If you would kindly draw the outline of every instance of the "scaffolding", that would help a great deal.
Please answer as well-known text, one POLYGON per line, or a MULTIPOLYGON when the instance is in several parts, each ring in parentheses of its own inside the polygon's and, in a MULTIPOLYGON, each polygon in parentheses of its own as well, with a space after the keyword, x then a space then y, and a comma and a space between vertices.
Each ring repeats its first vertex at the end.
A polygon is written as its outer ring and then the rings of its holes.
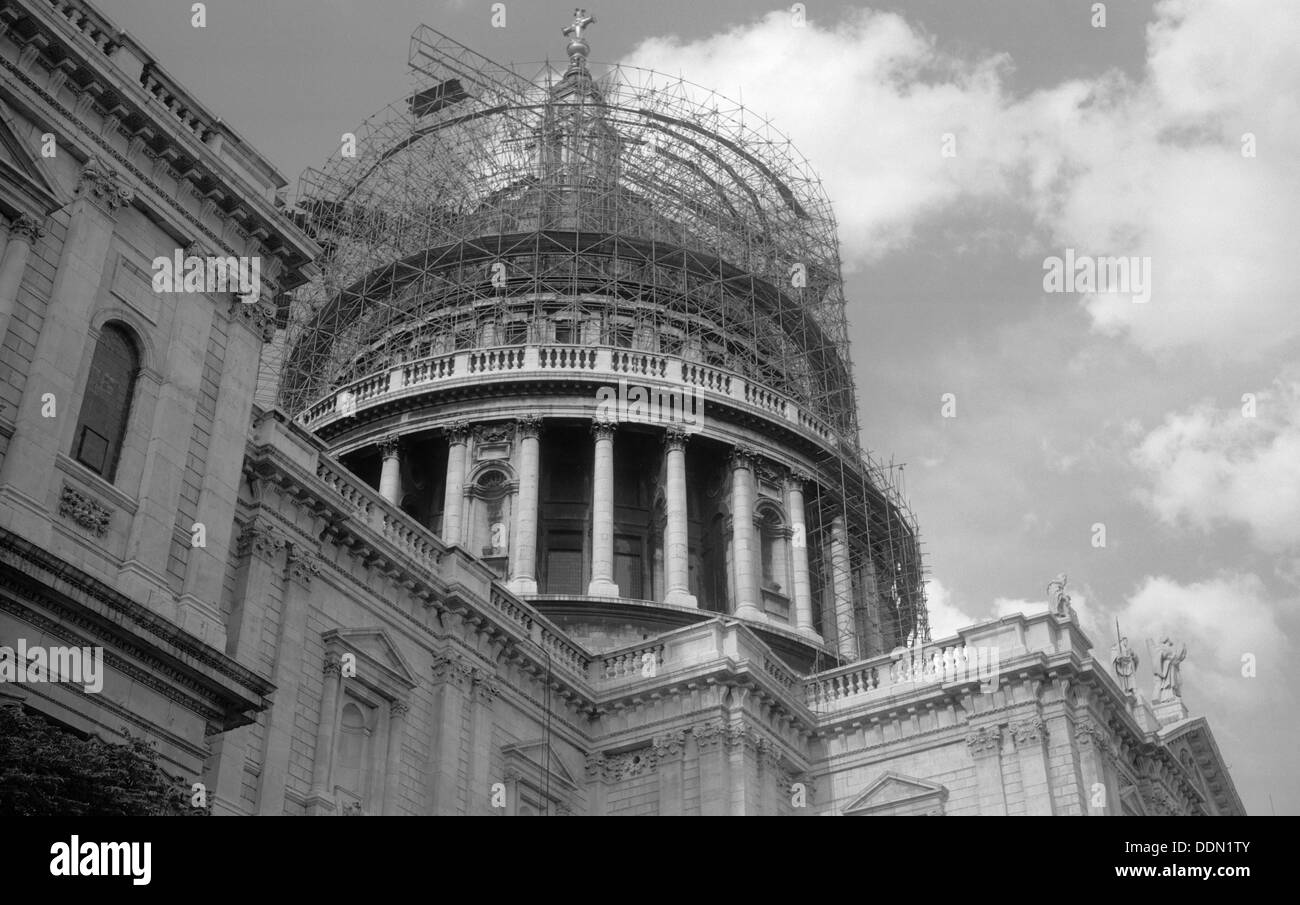
POLYGON ((355 135, 355 154, 340 153, 301 178, 294 216, 323 249, 320 278, 292 293, 279 313, 285 328, 270 352, 279 404, 295 415, 355 380, 456 351, 536 343, 611 346, 656 351, 741 375, 788 398, 834 438, 818 467, 815 528, 828 529, 834 509, 846 519, 850 569, 861 587, 854 599, 867 620, 889 609, 893 638, 924 630, 925 614, 915 523, 885 469, 861 452, 835 223, 829 202, 812 167, 770 123, 707 89, 650 71, 612 64, 590 71, 580 33, 563 68, 546 63, 503 66, 424 25, 412 35, 408 62, 413 82, 409 96, 367 119, 355 135))

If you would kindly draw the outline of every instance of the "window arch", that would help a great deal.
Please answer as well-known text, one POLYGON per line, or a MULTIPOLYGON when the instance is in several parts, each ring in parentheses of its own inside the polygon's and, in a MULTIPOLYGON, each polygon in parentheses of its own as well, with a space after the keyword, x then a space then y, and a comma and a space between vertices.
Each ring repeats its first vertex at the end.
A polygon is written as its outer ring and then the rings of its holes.
POLYGON ((136 378, 140 369, 140 354, 132 333, 120 323, 110 322, 101 329, 94 351, 73 442, 72 453, 74 459, 109 482, 114 479, 128 425, 136 378))
POLYGON ((759 562, 761 587, 766 591, 779 593, 788 597, 792 593, 790 589, 788 555, 786 542, 787 532, 782 514, 775 506, 769 504, 759 506, 755 519, 758 530, 760 553, 759 562))

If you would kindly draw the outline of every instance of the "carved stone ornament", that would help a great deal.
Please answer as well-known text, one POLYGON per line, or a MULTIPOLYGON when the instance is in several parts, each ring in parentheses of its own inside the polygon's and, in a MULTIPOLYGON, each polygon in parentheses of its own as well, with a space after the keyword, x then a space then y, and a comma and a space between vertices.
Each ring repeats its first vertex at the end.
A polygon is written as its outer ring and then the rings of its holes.
POLYGON ((453 653, 448 655, 435 655, 433 659, 432 672, 435 683, 451 682, 462 689, 468 687, 472 677, 473 669, 458 655, 453 653))
POLYGON ((78 525, 96 536, 101 537, 107 533, 112 514, 111 510, 77 488, 65 483, 61 490, 58 511, 60 516, 70 519, 78 525))
POLYGON ((10 223, 9 232, 11 239, 25 240, 30 244, 34 244, 46 234, 41 225, 41 221, 27 214, 20 214, 10 223))
POLYGON ((692 729, 692 733, 696 740, 698 746, 701 751, 711 750, 723 746, 727 739, 727 727, 721 720, 715 720, 696 725, 692 729))
POLYGON ((1038 717, 1033 717, 1010 725, 1010 729, 1017 748, 1040 742, 1046 734, 1046 728, 1042 719, 1038 717))
POLYGON ((320 572, 320 567, 314 554, 294 547, 290 549, 287 561, 287 575, 289 579, 309 588, 313 580, 320 572))
POLYGON ((1000 728, 995 726, 986 726, 975 729, 966 736, 966 741, 969 753, 973 755, 991 754, 1000 750, 1002 736, 1000 728))
POLYGON ((519 418, 517 422, 517 428, 520 438, 538 438, 542 434, 544 421, 542 417, 534 415, 527 415, 519 418))
POLYGON ((663 436, 663 442, 666 449, 673 450, 679 449, 684 450, 691 435, 685 431, 678 428, 670 427, 665 429, 663 436))
POLYGON ((239 537, 236 548, 237 554, 241 556, 251 554, 270 561, 287 546, 286 541, 280 533, 263 522, 255 521, 245 527, 239 537))
POLYGON ((233 296, 228 313, 233 322, 243 323, 247 328, 251 330, 265 342, 269 342, 274 339, 276 327, 274 310, 270 306, 260 302, 242 302, 238 296, 233 296))
POLYGON ((131 204, 134 199, 134 191, 121 181, 120 177, 100 160, 92 158, 85 166, 80 175, 77 193, 90 198, 96 203, 111 213, 121 207, 131 204))
POLYGON ((683 754, 685 745, 685 734, 682 730, 656 736, 653 745, 653 754, 657 761, 661 762, 678 758, 683 754))
POLYGON ((600 752, 592 752, 586 756, 584 768, 585 775, 588 781, 608 781, 609 776, 608 765, 604 754, 600 752))

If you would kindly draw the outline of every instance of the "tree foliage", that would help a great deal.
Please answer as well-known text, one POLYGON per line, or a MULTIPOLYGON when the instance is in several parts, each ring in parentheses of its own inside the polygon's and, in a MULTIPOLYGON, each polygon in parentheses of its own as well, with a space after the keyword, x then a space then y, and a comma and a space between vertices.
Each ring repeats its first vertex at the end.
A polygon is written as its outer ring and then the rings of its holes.
POLYGON ((146 740, 128 735, 125 743, 112 743, 93 736, 86 739, 15 706, 0 706, 0 816, 181 816, 209 814, 209 806, 193 807, 190 788, 177 777, 170 777, 157 763, 157 752, 146 740))

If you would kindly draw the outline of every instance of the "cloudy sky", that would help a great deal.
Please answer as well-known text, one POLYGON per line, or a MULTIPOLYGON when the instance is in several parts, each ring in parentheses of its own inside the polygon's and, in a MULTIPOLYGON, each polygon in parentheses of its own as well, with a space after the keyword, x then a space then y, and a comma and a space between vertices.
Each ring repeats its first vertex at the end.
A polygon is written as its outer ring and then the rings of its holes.
MULTIPOLYGON (((1188 643, 1183 690, 1192 713, 1207 715, 1250 813, 1300 814, 1294 755, 1300 746, 1300 298, 1294 274, 1300 215, 1300 5, 1287 2, 1172 0, 1107 2, 1103 28, 1092 3, 1079 0, 898 0, 872 6, 808 1, 802 27, 787 3, 601 0, 591 58, 646 66, 718 89, 771 118, 822 174, 839 221, 865 440, 877 454, 906 462, 907 489, 925 537, 934 635, 1013 610, 1042 610, 1047 581, 1065 570, 1087 632, 1108 653, 1116 617, 1144 655, 1143 639, 1168 633, 1188 643), (1149 263, 1149 299, 1136 302, 1132 291, 1047 292, 1043 262, 1068 251, 1078 257, 1129 256, 1149 263), (943 395, 955 396, 955 417, 943 417, 943 395)), ((475 0, 208 0, 206 29, 191 28, 189 0, 102 0, 101 7, 152 50, 165 68, 291 177, 324 161, 364 116, 403 96, 408 35, 422 21, 501 62, 561 59, 571 3, 507 1, 505 28, 492 28, 492 3, 475 0)))

